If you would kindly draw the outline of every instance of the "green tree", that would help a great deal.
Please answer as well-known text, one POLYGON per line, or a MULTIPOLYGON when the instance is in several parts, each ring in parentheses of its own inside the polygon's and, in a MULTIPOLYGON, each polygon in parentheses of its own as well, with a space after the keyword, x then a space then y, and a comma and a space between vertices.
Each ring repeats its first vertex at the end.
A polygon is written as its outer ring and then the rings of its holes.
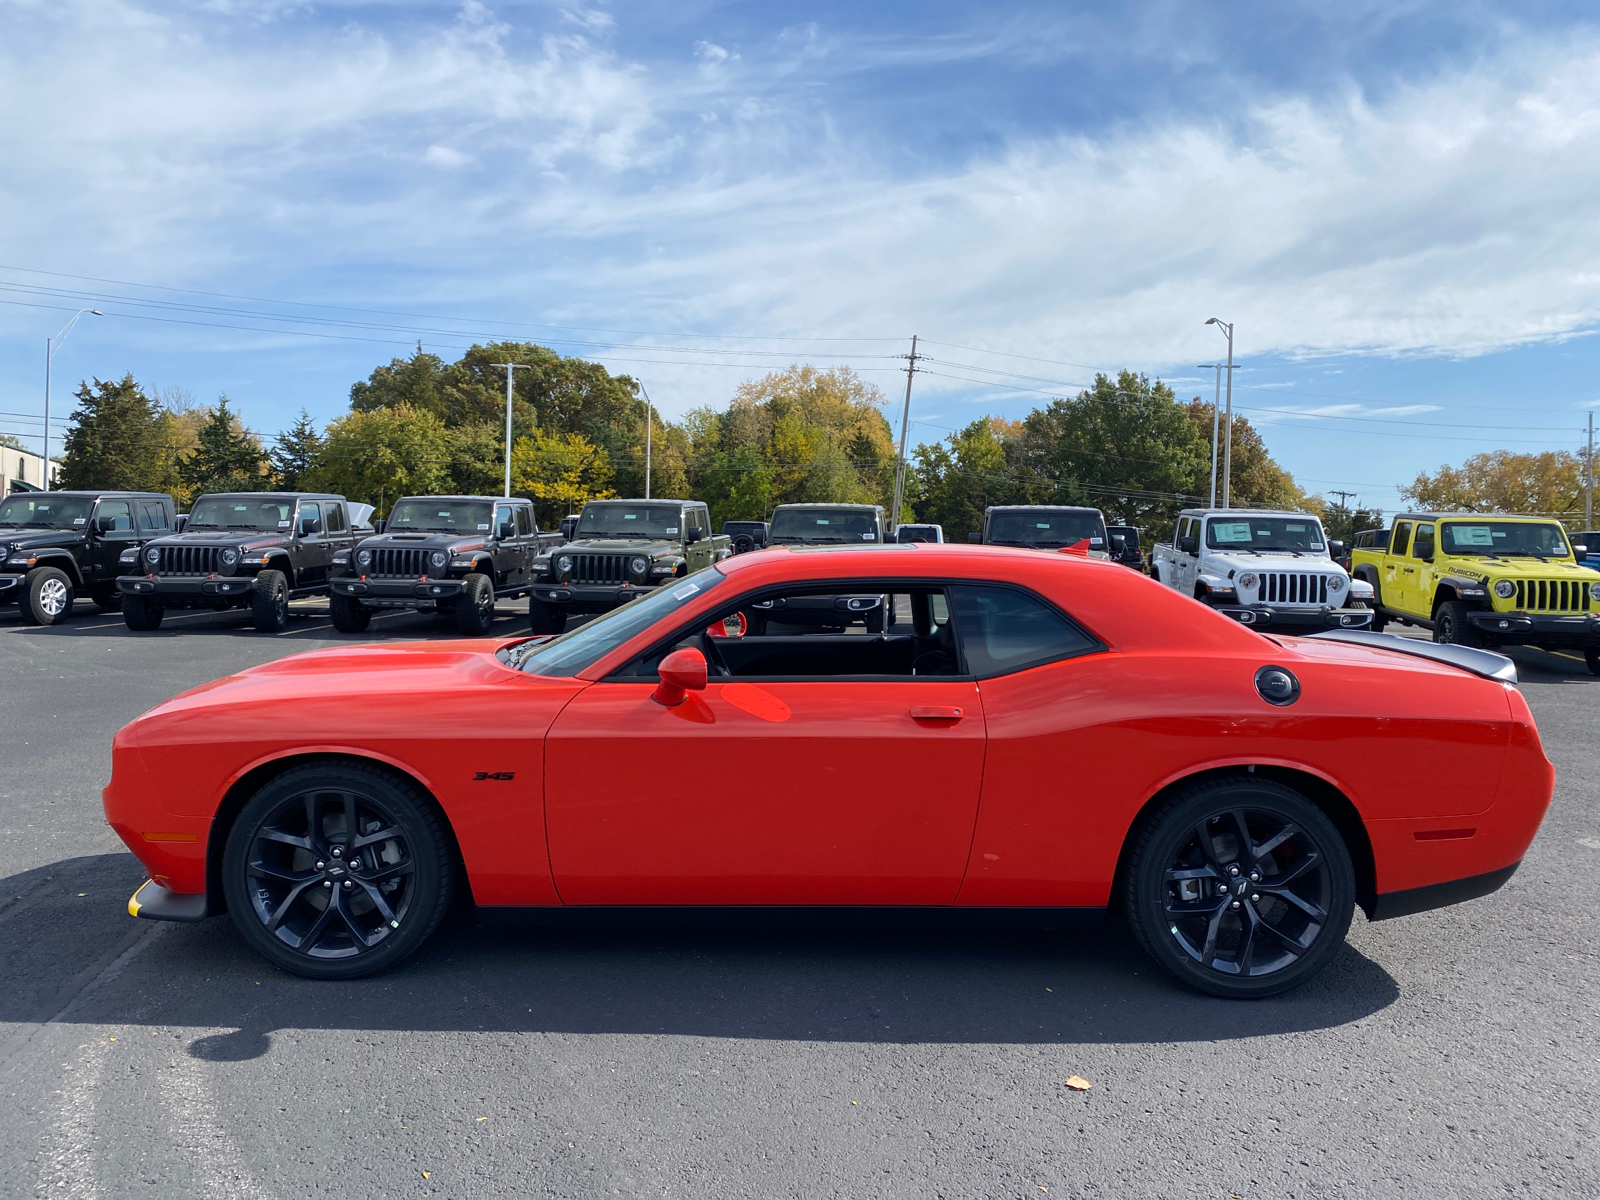
POLYGON ((13 435, 7 434, 0 434, 0 445, 9 448, 17 450, 23 450, 24 446, 20 439, 13 435))
POLYGON ((266 473, 266 458, 253 434, 243 428, 236 414, 230 409, 227 395, 221 395, 218 403, 198 430, 196 448, 178 465, 178 477, 192 498, 206 492, 262 490, 270 484, 266 473))
POLYGON ((1026 502, 1028 495, 1012 464, 1018 453, 1018 427, 995 417, 981 417, 938 444, 917 446, 914 457, 915 469, 908 484, 908 493, 914 497, 914 508, 919 520, 942 525, 950 540, 964 541, 969 533, 980 530, 986 506, 1026 502))
POLYGON ((1435 474, 1419 473, 1412 483, 1400 489, 1401 496, 1424 511, 1465 511, 1579 516, 1582 512, 1582 462, 1579 456, 1566 451, 1523 453, 1498 451, 1470 456, 1461 467, 1442 466, 1435 474))
POLYGON ((308 480, 317 488, 343 495, 352 500, 372 503, 385 511, 384 506, 400 496, 438 494, 445 490, 451 476, 445 425, 436 414, 401 403, 389 408, 353 412, 329 423, 324 434, 320 462, 308 480))
POLYGON ((156 402, 145 394, 130 374, 115 382, 99 380, 81 384, 76 393, 77 407, 70 417, 71 427, 65 437, 58 482, 61 488, 172 491, 173 479, 167 417, 156 402))
POLYGON ((302 484, 318 464, 322 448, 322 441, 306 410, 302 408, 298 417, 291 427, 275 436, 273 448, 268 455, 279 485, 285 490, 292 491, 304 490, 302 484))
POLYGON ((613 473, 608 454, 578 433, 550 434, 536 431, 532 435, 515 441, 512 454, 512 479, 514 491, 533 500, 543 528, 553 527, 569 511, 578 511, 587 501, 617 495, 609 486, 613 473))

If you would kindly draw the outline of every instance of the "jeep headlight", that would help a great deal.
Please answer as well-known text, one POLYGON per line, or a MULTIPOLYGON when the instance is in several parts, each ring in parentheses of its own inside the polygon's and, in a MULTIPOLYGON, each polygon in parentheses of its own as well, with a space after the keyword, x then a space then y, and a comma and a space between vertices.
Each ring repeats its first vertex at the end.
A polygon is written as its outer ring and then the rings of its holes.
POLYGON ((1493 591, 1496 596, 1502 599, 1509 599, 1515 594, 1516 588, 1514 581, 1506 579, 1503 579, 1496 582, 1493 586, 1493 591))
POLYGON ((1330 592, 1338 592, 1344 589, 1346 582, 1345 578, 1341 575, 1337 575, 1328 577, 1327 585, 1330 592))
POLYGON ((364 567, 370 566, 372 561, 372 552, 366 549, 362 549, 356 555, 356 560, 359 566, 364 567))
POLYGON ((230 567, 236 565, 239 560, 239 551, 235 549, 230 548, 222 551, 220 557, 222 564, 230 567))
POLYGON ((648 559, 642 556, 635 556, 630 561, 630 569, 633 574, 638 575, 642 575, 646 573, 650 564, 648 559))
POLYGON ((1590 595, 1593 600, 1600 602, 1600 581, 1590 586, 1590 595))
POLYGON ((573 563, 572 556, 563 554, 554 559, 556 568, 559 573, 565 574, 571 571, 573 563))
POLYGON ((1241 588, 1252 589, 1256 587, 1258 580, 1257 576, 1251 572, 1245 572, 1238 577, 1238 583, 1241 588))
POLYGON ((137 548, 131 547, 122 551, 119 557, 119 562, 132 564, 138 562, 139 552, 137 548))
POLYGON ((445 567, 448 561, 449 557, 447 553, 443 551, 433 551, 429 559, 431 566, 437 569, 445 567))
POLYGON ((160 559, 160 548, 152 547, 147 550, 145 555, 147 562, 153 565, 158 563, 160 559))

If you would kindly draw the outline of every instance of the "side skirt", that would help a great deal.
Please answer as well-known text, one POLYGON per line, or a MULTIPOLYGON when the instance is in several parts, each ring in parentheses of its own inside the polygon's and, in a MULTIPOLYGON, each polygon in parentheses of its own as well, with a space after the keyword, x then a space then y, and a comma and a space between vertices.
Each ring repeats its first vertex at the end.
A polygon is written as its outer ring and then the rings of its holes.
POLYGON ((1107 908, 1017 908, 933 906, 557 906, 545 906, 479 906, 476 911, 479 925, 490 928, 665 929, 679 930, 724 929, 774 931, 835 930, 843 932, 878 931, 992 932, 997 931, 1097 931, 1108 922, 1107 908))

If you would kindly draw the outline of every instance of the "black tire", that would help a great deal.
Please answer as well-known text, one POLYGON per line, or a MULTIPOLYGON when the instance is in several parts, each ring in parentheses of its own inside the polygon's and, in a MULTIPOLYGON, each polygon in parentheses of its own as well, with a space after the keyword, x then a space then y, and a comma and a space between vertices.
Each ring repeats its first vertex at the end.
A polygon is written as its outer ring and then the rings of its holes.
POLYGON ((161 625, 165 609, 144 596, 126 595, 122 607, 122 614, 127 628, 136 631, 154 631, 161 625))
POLYGON ((1479 647, 1484 646, 1484 637, 1469 622, 1467 614, 1473 610, 1465 602, 1449 601, 1440 606, 1434 617, 1433 641, 1437 643, 1479 647))
POLYGON ((1585 648, 1584 653, 1586 665, 1593 675, 1600 676, 1600 649, 1594 648, 1585 648))
POLYGON ((71 615, 75 594, 71 578, 57 567, 37 567, 25 576, 19 606, 23 619, 32 625, 47 626, 62 623, 71 615))
POLYGON ((1277 782, 1246 775, 1226 777, 1181 790, 1138 826, 1125 867, 1122 904, 1135 936, 1158 963, 1186 984, 1214 995, 1245 1000, 1278 994, 1298 986, 1322 969, 1341 948, 1355 907, 1355 876, 1348 849, 1330 819, 1305 796, 1277 782), (1272 955, 1262 963, 1262 947, 1272 955))
POLYGON ((488 634, 492 626, 495 614, 495 597, 491 579, 484 574, 474 573, 463 579, 463 590, 456 599, 455 614, 458 630, 469 637, 482 637, 488 634))
POLYGON ((564 632, 567 619, 567 612, 558 606, 548 604, 530 596, 529 611, 531 632, 535 634, 559 634, 564 632))
POLYGON ((222 865, 223 886, 230 914, 245 940, 273 965, 306 978, 337 980, 360 978, 392 967, 419 948, 439 924, 450 903, 455 885, 455 859, 451 840, 435 807, 412 781, 378 766, 348 762, 321 762, 295 768, 270 781, 245 804, 228 835, 222 865))
POLYGON ((334 593, 330 598, 330 616, 335 629, 343 633, 361 633, 367 629, 373 613, 356 598, 334 593))
POLYGON ((284 631, 288 624, 288 585, 286 576, 280 570, 265 569, 255 576, 251 598, 251 604, 255 630, 267 633, 279 633, 284 631))
POLYGON ((93 602, 100 610, 109 612, 122 610, 123 595, 114 584, 96 587, 92 593, 93 602))
POLYGON ((1368 631, 1382 633, 1388 624, 1387 618, 1378 607, 1375 601, 1355 601, 1353 606, 1366 608, 1371 611, 1372 615, 1368 631))

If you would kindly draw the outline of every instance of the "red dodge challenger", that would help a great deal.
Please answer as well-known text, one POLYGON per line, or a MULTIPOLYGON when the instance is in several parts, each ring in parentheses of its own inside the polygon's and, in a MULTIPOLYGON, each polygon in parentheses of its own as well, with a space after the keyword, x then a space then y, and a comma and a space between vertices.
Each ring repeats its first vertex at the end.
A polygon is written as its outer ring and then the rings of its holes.
POLYGON ((179 695, 117 734, 105 814, 151 875, 128 905, 135 916, 191 922, 227 910, 250 945, 285 970, 317 978, 355 978, 398 963, 428 938, 462 886, 487 921, 599 906, 894 906, 955 909, 1120 910, 1150 955, 1187 984, 1227 997, 1267 996, 1304 982, 1339 951, 1356 903, 1376 920, 1486 895, 1509 879, 1533 838, 1552 795, 1553 775, 1509 660, 1481 651, 1352 631, 1286 640, 1261 635, 1116 564, 997 548, 912 544, 778 549, 738 557, 653 591, 559 638, 356 646, 274 661, 179 695))

